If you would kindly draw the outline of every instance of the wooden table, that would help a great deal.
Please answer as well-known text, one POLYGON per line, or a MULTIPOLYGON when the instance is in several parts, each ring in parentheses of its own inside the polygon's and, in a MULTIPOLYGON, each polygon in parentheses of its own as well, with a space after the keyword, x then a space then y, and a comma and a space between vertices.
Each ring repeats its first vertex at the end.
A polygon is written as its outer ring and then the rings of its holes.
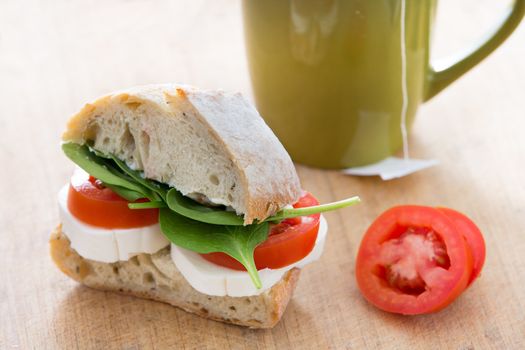
MULTIPOLYGON (((273 330, 255 331, 206 320, 159 303, 90 290, 69 280, 54 267, 48 255, 48 234, 58 222, 56 191, 67 181, 74 165, 60 153, 59 138, 68 117, 94 97, 122 87, 155 82, 178 81, 204 87, 250 92, 244 53, 239 3, 235 1, 65 1, 7 0, 0 2, 0 165, 1 212, 0 267, 0 348, 70 349, 213 348, 281 349, 288 348, 335 349, 389 348, 402 349, 525 349, 525 95, 525 25, 518 30, 504 46, 480 66, 421 109, 410 140, 414 156, 437 158, 441 165, 401 179, 384 182, 377 178, 349 177, 335 171, 323 171, 297 166, 304 187, 317 194, 322 202, 360 194, 363 204, 326 215, 331 229, 322 261, 306 268, 283 320, 273 330), (482 277, 451 306, 433 316, 405 317, 381 312, 363 300, 354 280, 354 257, 364 230, 379 213, 394 205, 404 203, 450 206, 469 214, 485 233, 488 253, 482 277)), ((443 0, 438 22, 437 52, 454 51, 489 27, 500 5, 494 0, 456 2, 443 0)))

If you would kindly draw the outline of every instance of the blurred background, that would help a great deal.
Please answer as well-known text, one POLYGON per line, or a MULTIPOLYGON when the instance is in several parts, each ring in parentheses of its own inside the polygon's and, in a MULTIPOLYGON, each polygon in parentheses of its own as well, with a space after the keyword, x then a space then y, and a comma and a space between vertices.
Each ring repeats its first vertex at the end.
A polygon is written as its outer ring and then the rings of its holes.
MULTIPOLYGON (((33 95, 47 95, 48 106, 42 106, 46 113, 35 113, 30 118, 45 118, 51 113, 59 115, 64 120, 86 102, 98 96, 120 88, 141 84, 161 82, 183 82, 207 88, 221 88, 251 93, 244 49, 240 0, 153 1, 139 0, 96 1, 64 0, 36 1, 2 0, 0 15, 0 98, 3 104, 29 98, 33 95), (43 70, 47 79, 42 80, 43 70)), ((434 37, 433 57, 443 57, 462 49, 482 36, 493 26, 496 13, 503 13, 510 1, 482 0, 440 0, 438 7, 437 24, 434 37)), ((521 26, 503 46, 465 77, 441 94, 419 113, 420 118, 432 113, 432 105, 442 101, 455 105, 455 95, 466 94, 473 86, 486 85, 486 90, 481 90, 485 98, 496 98, 505 90, 489 83, 501 75, 524 74, 524 70, 502 69, 498 62, 505 61, 505 67, 523 66, 525 54, 525 27, 521 26)), ((516 81, 525 89, 525 78, 516 81)), ((58 130, 50 130, 56 138, 58 130)))

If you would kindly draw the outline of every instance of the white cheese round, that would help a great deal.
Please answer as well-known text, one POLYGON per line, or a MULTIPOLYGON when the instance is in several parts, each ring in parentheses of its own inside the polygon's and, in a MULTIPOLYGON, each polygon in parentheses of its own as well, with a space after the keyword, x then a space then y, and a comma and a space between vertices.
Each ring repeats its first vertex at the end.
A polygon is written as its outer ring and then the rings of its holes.
POLYGON ((69 210, 67 204, 68 191, 69 185, 65 185, 58 194, 59 212, 60 219, 62 223, 62 231, 68 237, 71 242, 71 247, 81 256, 87 259, 108 263, 128 260, 132 257, 141 253, 147 253, 152 254, 167 246, 169 242, 161 232, 159 224, 136 228, 126 229, 109 229, 101 228, 89 225, 82 222, 73 216, 69 210))
POLYGON ((323 251, 327 233, 327 223, 322 215, 320 221, 320 226, 314 248, 306 257, 286 267, 278 269, 265 269, 259 270, 259 274, 262 284, 262 289, 257 289, 252 282, 248 273, 244 271, 239 271, 220 266, 207 261, 197 253, 179 247, 171 243, 171 258, 177 268, 194 289, 204 294, 218 296, 229 296, 236 297, 256 295, 261 293, 269 289, 281 279, 285 273, 295 267, 301 268, 314 261, 319 259, 323 251))

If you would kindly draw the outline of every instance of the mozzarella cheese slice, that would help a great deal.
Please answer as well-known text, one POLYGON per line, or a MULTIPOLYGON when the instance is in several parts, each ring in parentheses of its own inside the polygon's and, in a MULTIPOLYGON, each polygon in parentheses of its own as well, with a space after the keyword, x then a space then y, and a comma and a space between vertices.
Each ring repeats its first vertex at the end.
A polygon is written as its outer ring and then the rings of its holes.
POLYGON ((62 230, 71 242, 71 247, 76 250, 78 254, 85 258, 102 262, 109 263, 128 260, 132 257, 141 253, 154 253, 167 246, 169 242, 161 232, 159 224, 136 228, 126 229, 106 229, 93 226, 84 223, 74 217, 69 210, 67 205, 68 189, 69 185, 65 185, 60 191, 58 196, 59 210, 59 214, 62 224, 62 230))
POLYGON ((288 266, 278 269, 265 269, 259 270, 259 274, 262 284, 262 289, 257 289, 252 282, 248 273, 244 271, 239 271, 223 267, 209 262, 196 253, 171 244, 171 258, 177 268, 194 289, 204 294, 218 296, 230 296, 235 297, 257 295, 269 289, 281 279, 285 273, 295 267, 301 268, 314 261, 319 259, 323 251, 327 233, 327 223, 323 216, 321 216, 319 230, 313 250, 304 258, 288 266))

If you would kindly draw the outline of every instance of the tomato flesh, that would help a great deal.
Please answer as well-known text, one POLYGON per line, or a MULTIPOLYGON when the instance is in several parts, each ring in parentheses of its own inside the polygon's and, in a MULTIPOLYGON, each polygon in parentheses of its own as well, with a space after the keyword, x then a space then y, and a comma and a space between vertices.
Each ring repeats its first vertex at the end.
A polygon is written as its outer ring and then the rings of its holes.
MULTIPOLYGON (((77 169, 73 175, 69 187, 67 204, 69 210, 74 217, 87 224, 98 227, 112 229, 121 228, 123 229, 141 227, 152 225, 158 222, 158 209, 149 209, 133 210, 128 208, 128 201, 118 195, 110 189, 106 187, 98 180, 90 176, 81 169, 77 169)), ((140 199, 136 202, 142 202, 147 201, 147 199, 140 199)))
POLYGON ((438 311, 452 302, 466 287, 472 273, 473 260, 471 251, 465 240, 450 218, 436 209, 422 206, 399 206, 388 210, 377 218, 367 231, 361 243, 356 264, 356 277, 358 285, 366 299, 379 308, 386 311, 404 314, 418 314, 438 311))
POLYGON ((450 259, 447 254, 445 245, 439 236, 432 230, 428 228, 416 227, 408 227, 400 237, 389 240, 383 243, 379 255, 381 265, 385 267, 385 279, 391 287, 399 289, 402 292, 407 294, 418 295, 424 292, 427 287, 425 280, 433 271, 436 267, 448 269, 450 265, 450 259))
MULTIPOLYGON (((272 225, 268 239, 255 248, 254 255, 255 264, 258 270, 266 268, 275 269, 287 266, 302 259, 310 253, 315 245, 319 228, 320 218, 320 214, 315 214, 307 216, 286 219, 276 225, 272 225)), ((216 252, 218 253, 200 254, 204 259, 221 266, 237 270, 246 270, 241 263, 224 253, 216 252)), ((310 194, 305 192, 298 202, 294 204, 295 208, 307 207, 320 204, 315 197, 310 194)))

